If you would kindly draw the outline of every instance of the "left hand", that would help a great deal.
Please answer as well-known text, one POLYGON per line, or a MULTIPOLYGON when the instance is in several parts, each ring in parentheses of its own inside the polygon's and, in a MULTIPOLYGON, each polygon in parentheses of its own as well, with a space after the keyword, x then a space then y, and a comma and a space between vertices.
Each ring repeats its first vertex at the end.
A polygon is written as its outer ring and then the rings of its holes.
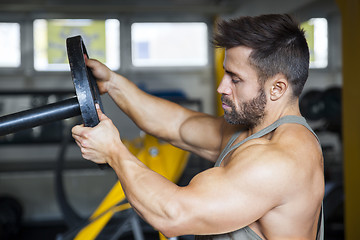
POLYGON ((76 142, 79 147, 80 147, 83 158, 90 160, 98 164, 102 164, 107 163, 111 166, 111 162, 114 158, 119 148, 119 146, 123 145, 120 138, 120 134, 112 122, 104 113, 103 114, 101 110, 97 105, 97 110, 100 122, 98 125, 92 128, 88 127, 84 127, 84 125, 78 125, 72 128, 72 135, 76 142))

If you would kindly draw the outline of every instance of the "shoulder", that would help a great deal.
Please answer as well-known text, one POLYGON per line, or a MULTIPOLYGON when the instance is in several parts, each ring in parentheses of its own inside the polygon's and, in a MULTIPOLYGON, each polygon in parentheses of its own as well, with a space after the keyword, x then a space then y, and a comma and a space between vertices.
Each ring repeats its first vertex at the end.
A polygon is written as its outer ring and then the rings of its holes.
POLYGON ((287 150, 287 149, 278 144, 265 139, 254 139, 246 143, 240 148, 235 150, 225 168, 231 169, 236 171, 237 170, 244 172, 248 175, 253 174, 255 177, 260 176, 261 179, 265 179, 267 176, 273 179, 274 176, 280 177, 287 174, 291 170, 293 169, 293 159, 291 154, 287 150))
POLYGON ((271 190, 271 186, 275 186, 289 179, 295 169, 291 156, 277 144, 273 144, 269 140, 263 139, 255 139, 248 142, 241 147, 235 150, 227 163, 224 167, 225 171, 227 171, 229 175, 233 175, 234 179, 241 181, 247 180, 252 186, 266 186, 266 190, 271 190))
POLYGON ((270 139, 261 138, 249 141, 239 148, 235 150, 230 159, 225 167, 228 171, 233 173, 236 177, 240 175, 245 176, 253 182, 260 184, 264 184, 269 187, 273 186, 277 188, 281 187, 282 192, 278 191, 279 195, 293 189, 293 185, 299 182, 303 182, 305 189, 307 184, 311 184, 305 179, 313 179, 313 175, 321 175, 323 167, 321 148, 316 138, 311 132, 301 125, 289 124, 280 127, 275 131, 270 139))
POLYGON ((322 152, 320 144, 314 134, 308 129, 304 126, 299 124, 289 123, 291 124, 286 124, 282 125, 277 129, 275 131, 270 141, 273 144, 277 145, 281 151, 287 153, 293 157, 293 158, 303 160, 303 159, 316 158, 319 160, 322 160, 322 152))
POLYGON ((290 162, 287 160, 297 160, 306 159, 312 157, 322 158, 322 152, 320 144, 317 139, 315 135, 305 127, 303 125, 291 123, 287 123, 289 124, 284 124, 278 127, 270 136, 262 138, 254 139, 244 144, 243 148, 239 152, 245 151, 249 151, 254 154, 260 159, 263 157, 271 157, 271 160, 277 159, 279 160, 283 160, 286 162, 290 162))
MULTIPOLYGON (((314 134, 305 127, 299 124, 283 124, 274 131, 271 136, 250 140, 237 149, 233 154, 233 158, 247 159, 251 159, 251 163, 256 165, 265 164, 263 165, 272 164, 283 164, 291 166, 298 163, 298 161, 306 162, 309 158, 314 159, 322 160, 322 153, 320 144, 314 134)), ((242 162, 246 163, 247 161, 242 162)))

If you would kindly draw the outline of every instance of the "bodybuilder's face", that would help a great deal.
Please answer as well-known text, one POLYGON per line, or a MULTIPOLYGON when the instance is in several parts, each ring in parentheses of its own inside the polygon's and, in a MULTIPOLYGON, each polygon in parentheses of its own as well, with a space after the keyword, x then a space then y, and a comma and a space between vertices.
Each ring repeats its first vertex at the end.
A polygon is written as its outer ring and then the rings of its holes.
POLYGON ((224 110, 224 117, 226 121, 232 124, 241 124, 246 126, 252 128, 260 124, 265 115, 266 97, 264 89, 259 83, 257 74, 253 67, 249 64, 248 59, 251 52, 250 48, 240 46, 229 49, 226 50, 226 54, 224 62, 224 66, 225 74, 218 88, 218 92, 221 94, 222 106, 224 110))
POLYGON ((227 105, 224 108, 224 117, 227 122, 231 124, 239 124, 247 126, 248 128, 252 128, 260 124, 262 119, 265 115, 266 97, 264 90, 260 89, 258 96, 248 101, 243 102, 239 100, 239 101, 236 105, 231 99, 224 95, 223 94, 221 98, 223 105, 227 105))

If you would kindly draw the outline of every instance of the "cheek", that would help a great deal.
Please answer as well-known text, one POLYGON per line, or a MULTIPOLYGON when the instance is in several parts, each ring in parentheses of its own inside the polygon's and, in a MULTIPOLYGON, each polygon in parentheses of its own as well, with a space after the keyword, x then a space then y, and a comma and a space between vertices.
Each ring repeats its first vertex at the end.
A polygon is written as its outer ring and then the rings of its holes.
POLYGON ((244 86, 243 84, 243 86, 236 89, 234 99, 235 97, 236 102, 240 102, 240 103, 249 101, 255 97, 255 93, 258 91, 251 86, 244 86))

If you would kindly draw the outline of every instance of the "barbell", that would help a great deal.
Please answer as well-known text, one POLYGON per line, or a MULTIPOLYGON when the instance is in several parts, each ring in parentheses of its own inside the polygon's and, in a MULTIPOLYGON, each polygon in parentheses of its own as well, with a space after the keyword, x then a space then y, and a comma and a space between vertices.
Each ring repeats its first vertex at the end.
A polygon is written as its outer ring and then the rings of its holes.
POLYGON ((67 99, 54 103, 15 113, 0 117, 0 136, 16 132, 22 130, 65 119, 81 115, 84 125, 88 127, 93 127, 97 125, 99 121, 95 104, 99 104, 101 109, 103 109, 97 84, 91 71, 85 64, 85 56, 89 58, 85 45, 81 36, 74 36, 66 39, 67 54, 68 56, 72 79, 75 89, 76 96, 72 98, 67 99))

